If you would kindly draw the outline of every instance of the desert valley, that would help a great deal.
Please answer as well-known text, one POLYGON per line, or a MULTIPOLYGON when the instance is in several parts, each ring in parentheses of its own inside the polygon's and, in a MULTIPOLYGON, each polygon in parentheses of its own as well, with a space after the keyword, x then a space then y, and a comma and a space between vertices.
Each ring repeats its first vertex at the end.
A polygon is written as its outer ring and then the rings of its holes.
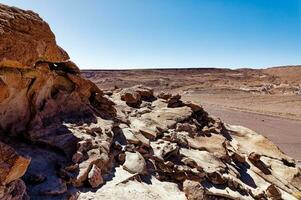
POLYGON ((86 70, 82 71, 82 75, 86 78, 94 82, 98 87, 109 90, 116 88, 123 88, 141 84, 154 88, 157 93, 164 91, 174 94, 179 94, 186 100, 190 100, 200 104, 210 113, 230 124, 237 124, 246 126, 267 137, 279 146, 284 152, 297 159, 301 160, 301 137, 300 133, 301 127, 301 66, 285 66, 260 69, 236 69, 238 70, 211 68, 187 69, 160 69, 138 70, 86 70))
POLYGON ((54 34, 47 23, 35 12, 0 4, 0 200, 77 200, 101 200, 132 199, 149 200, 278 200, 297 200, 301 198, 300 138, 301 118, 300 106, 301 94, 301 71, 299 66, 281 67, 255 70, 249 69, 232 70, 228 69, 172 69, 108 71, 104 70, 81 70, 70 58, 67 52, 58 45, 54 34))

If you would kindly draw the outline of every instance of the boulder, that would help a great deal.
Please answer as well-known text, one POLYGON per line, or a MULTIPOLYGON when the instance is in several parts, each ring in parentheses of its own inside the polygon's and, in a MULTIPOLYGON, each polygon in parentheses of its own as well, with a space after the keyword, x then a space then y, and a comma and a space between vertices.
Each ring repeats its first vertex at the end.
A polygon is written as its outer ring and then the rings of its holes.
POLYGON ((172 98, 172 94, 171 94, 167 92, 161 92, 156 96, 159 98, 166 100, 170 98, 171 96, 172 98))
POLYGON ((18 155, 13 148, 1 142, 0 143, 0 182, 3 186, 9 183, 22 177, 25 173, 30 163, 30 158, 28 158, 18 155))
POLYGON ((202 106, 190 101, 186 101, 185 100, 184 105, 189 107, 193 110, 192 111, 196 112, 201 111, 203 110, 202 106))
POLYGON ((266 191, 268 198, 270 198, 272 200, 281 200, 282 198, 281 192, 280 192, 278 188, 273 185, 270 185, 266 190, 266 191))
POLYGON ((139 107, 142 102, 142 100, 147 101, 153 101, 155 98, 153 94, 153 90, 150 88, 146 87, 142 85, 139 85, 129 88, 122 89, 120 92, 120 96, 121 100, 125 101, 127 104, 128 105, 132 107, 139 107))
POLYGON ((102 177, 101 170, 95 165, 93 165, 91 170, 90 171, 88 175, 88 180, 92 188, 93 188, 97 187, 103 183, 103 179, 102 177))
POLYGON ((11 199, 20 200, 27 197, 26 191, 26 187, 24 183, 20 178, 24 175, 30 163, 30 158, 28 158, 18 155, 13 148, 1 142, 0 143, 0 199, 11 199))
POLYGON ((145 85, 137 85, 133 87, 132 86, 133 90, 134 90, 141 96, 142 100, 146 101, 150 101, 154 100, 154 93, 152 88, 144 86, 145 85))
POLYGON ((135 153, 130 152, 126 152, 125 155, 126 155, 125 159, 125 163, 123 164, 123 168, 129 172, 133 174, 145 174, 146 172, 146 163, 142 155, 138 152, 133 152, 135 153))
POLYGON ((125 101, 128 105, 137 106, 139 106, 141 103, 141 97, 139 93, 132 89, 125 89, 123 90, 122 91, 120 95, 121 99, 121 100, 125 101))
POLYGON ((177 94, 175 95, 174 95, 167 99, 167 104, 168 102, 167 106, 171 108, 179 107, 183 105, 183 102, 181 100, 181 95, 177 94))

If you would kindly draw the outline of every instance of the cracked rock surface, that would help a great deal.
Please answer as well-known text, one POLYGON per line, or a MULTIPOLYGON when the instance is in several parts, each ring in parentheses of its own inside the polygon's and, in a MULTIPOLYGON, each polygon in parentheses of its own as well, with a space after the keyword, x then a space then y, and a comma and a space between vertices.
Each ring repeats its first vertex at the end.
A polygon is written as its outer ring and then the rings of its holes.
POLYGON ((48 25, 37 14, 0 4, 0 200, 45 199, 150 199, 164 200, 183 199, 300 199, 301 185, 301 171, 295 160, 286 155, 268 139, 245 127, 229 125, 210 115, 199 105, 181 100, 181 96, 162 93, 156 96, 152 89, 141 85, 130 88, 118 89, 105 93, 93 83, 82 78, 77 67, 63 50, 56 45, 55 38, 48 25))

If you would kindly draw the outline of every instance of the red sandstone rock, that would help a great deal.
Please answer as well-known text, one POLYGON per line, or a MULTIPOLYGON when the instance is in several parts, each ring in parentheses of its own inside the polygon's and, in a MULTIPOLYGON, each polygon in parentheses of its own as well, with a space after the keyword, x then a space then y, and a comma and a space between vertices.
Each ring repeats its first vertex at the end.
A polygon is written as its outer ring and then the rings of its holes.
POLYGON ((55 37, 51 31, 48 24, 41 19, 37 14, 31 11, 25 11, 14 7, 10 7, 0 4, 0 53, 0 67, 10 67, 27 68, 34 67, 38 61, 55 63, 66 62, 69 58, 67 53, 56 44, 55 37))
POLYGON ((30 158, 26 158, 18 155, 14 150, 14 149, 5 144, 1 142, 0 143, 0 183, 4 184, 4 185, 18 179, 24 175, 30 162, 30 158))

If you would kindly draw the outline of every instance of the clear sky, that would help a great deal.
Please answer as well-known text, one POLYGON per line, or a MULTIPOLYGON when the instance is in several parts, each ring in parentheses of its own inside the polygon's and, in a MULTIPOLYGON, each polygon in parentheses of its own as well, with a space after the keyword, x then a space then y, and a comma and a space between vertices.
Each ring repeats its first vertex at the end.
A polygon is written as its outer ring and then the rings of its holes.
POLYGON ((57 41, 69 54, 72 60, 76 62, 81 69, 94 68, 145 68, 168 67, 251 67, 256 68, 270 66, 301 64, 301 0, 42 0, 0 0, 2 3, 36 11, 49 23, 56 36, 57 41))

